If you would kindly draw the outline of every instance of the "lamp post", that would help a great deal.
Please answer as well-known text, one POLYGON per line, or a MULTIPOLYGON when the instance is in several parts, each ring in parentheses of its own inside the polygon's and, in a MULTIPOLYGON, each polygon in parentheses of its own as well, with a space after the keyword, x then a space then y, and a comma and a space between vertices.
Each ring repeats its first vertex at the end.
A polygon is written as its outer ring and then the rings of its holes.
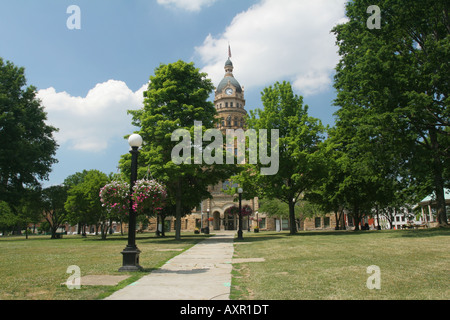
POLYGON ((238 238, 236 239, 243 240, 242 223, 242 214, 241 209, 242 211, 242 194, 243 190, 242 188, 238 188, 239 200, 239 221, 238 238))
POLYGON ((211 209, 207 208, 207 223, 206 232, 204 233, 209 234, 210 232, 210 225, 209 216, 210 210, 211 209))
POLYGON ((136 214, 133 209, 133 202, 132 198, 133 188, 137 179, 137 160, 139 152, 139 148, 142 144, 143 141, 141 136, 137 134, 134 134, 129 137, 128 141, 131 148, 130 152, 132 156, 131 163, 130 188, 129 218, 128 235, 128 244, 122 252, 123 258, 123 266, 118 270, 126 272, 133 271, 140 271, 143 269, 139 264, 139 257, 140 251, 136 245, 136 214))
POLYGON ((204 232, 203 225, 203 218, 204 220, 203 215, 203 203, 202 201, 200 206, 201 208, 201 232, 204 232))

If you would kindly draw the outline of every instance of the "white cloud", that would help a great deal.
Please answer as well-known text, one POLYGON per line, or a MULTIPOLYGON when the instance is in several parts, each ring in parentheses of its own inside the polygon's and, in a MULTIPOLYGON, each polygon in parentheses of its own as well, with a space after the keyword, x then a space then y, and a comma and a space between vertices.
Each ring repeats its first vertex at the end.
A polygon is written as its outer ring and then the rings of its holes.
POLYGON ((181 9, 182 9, 193 12, 199 11, 204 7, 210 6, 215 2, 218 0, 157 0, 157 4, 164 5, 170 7, 175 7, 181 9))
POLYGON ((335 37, 330 31, 335 25, 344 21, 345 17, 345 4, 348 0, 261 0, 261 2, 251 7, 246 11, 237 15, 221 35, 217 36, 208 35, 201 46, 195 48, 205 66, 203 71, 208 73, 214 83, 218 83, 224 75, 223 67, 227 57, 228 43, 230 43, 233 55, 232 59, 235 69, 234 75, 244 87, 270 85, 277 81, 288 80, 305 96, 319 93, 329 88, 332 83, 332 75, 339 58, 335 44, 335 37))
POLYGON ((143 91, 147 89, 147 84, 135 92, 129 89, 123 81, 110 80, 106 82, 98 84, 92 89, 88 93, 86 97, 76 97, 72 96, 66 92, 56 92, 53 87, 47 89, 39 90, 37 98, 41 99, 47 113, 47 123, 61 129, 55 135, 56 140, 60 145, 65 144, 72 149, 86 151, 100 151, 105 150, 113 139, 121 138, 130 132, 131 126, 131 116, 126 115, 128 110, 138 109, 142 107, 143 97, 143 91))

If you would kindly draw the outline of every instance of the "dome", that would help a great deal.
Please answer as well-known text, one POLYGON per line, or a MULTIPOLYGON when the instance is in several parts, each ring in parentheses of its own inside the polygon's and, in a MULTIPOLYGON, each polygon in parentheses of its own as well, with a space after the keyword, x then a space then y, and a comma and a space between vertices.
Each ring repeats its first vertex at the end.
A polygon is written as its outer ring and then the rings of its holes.
POLYGON ((224 88, 228 85, 229 81, 231 85, 235 87, 238 93, 242 93, 242 89, 240 84, 239 83, 234 77, 232 73, 233 68, 233 64, 229 57, 225 64, 226 75, 220 83, 217 88, 217 92, 222 92, 224 88))
POLYGON ((224 78, 219 84, 217 88, 217 92, 222 92, 224 88, 228 85, 228 83, 229 81, 231 85, 235 87, 237 92, 242 94, 242 90, 241 86, 237 80, 232 76, 225 76, 224 78))
POLYGON ((233 66, 233 64, 231 60, 229 59, 228 59, 225 64, 225 66, 233 66))

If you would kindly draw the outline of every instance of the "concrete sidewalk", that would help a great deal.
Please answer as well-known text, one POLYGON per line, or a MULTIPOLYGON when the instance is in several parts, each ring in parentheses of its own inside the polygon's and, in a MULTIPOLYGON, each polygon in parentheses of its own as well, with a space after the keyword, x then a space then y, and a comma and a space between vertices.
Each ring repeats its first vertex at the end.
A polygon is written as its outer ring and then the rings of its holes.
POLYGON ((229 300, 231 282, 232 260, 234 249, 233 243, 235 234, 235 231, 218 231, 215 235, 201 242, 167 262, 164 266, 124 288, 116 292, 104 300, 229 300))

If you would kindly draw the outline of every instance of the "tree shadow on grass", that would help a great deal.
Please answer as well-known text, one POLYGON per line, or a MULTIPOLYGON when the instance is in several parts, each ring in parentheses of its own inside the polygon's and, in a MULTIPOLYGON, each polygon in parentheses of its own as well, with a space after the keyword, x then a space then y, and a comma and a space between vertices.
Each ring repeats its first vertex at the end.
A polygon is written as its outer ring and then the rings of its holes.
POLYGON ((337 230, 339 231, 334 230, 332 231, 301 231, 297 233, 294 235, 288 235, 291 236, 298 236, 302 237, 317 236, 354 236, 369 235, 373 235, 381 231, 376 230, 337 230))
POLYGON ((234 244, 244 243, 265 241, 276 240, 288 237, 290 235, 286 233, 271 233, 261 232, 256 235, 246 236, 245 232, 243 235, 243 239, 242 240, 235 238, 234 239, 234 244))
POLYGON ((439 227, 437 228, 420 229, 406 230, 398 230, 398 236, 402 237, 415 238, 423 238, 439 236, 450 236, 450 227, 439 227))
MULTIPOLYGON (((141 234, 136 235, 136 242, 143 243, 180 244, 196 243, 206 239, 210 236, 204 235, 200 235, 190 234, 182 235, 180 240, 176 240, 174 235, 167 235, 163 237, 157 236, 151 233, 141 234)), ((85 241, 115 242, 115 241, 126 242, 128 241, 128 235, 119 235, 109 236, 105 239, 101 239, 101 236, 95 236, 82 239, 85 241)))
POLYGON ((388 235, 394 238, 399 237, 423 237, 446 236, 450 236, 450 228, 446 227, 446 228, 414 229, 396 230, 360 230, 356 231, 352 230, 326 231, 298 231, 295 235, 285 234, 285 236, 290 237, 330 236, 345 236, 349 237, 356 236, 367 236, 388 235))
POLYGON ((396 230, 357 230, 359 231, 349 230, 303 231, 299 231, 293 235, 286 231, 280 232, 262 232, 256 235, 248 236, 246 237, 244 232, 244 240, 239 240, 235 239, 234 243, 256 242, 265 241, 294 238, 311 237, 319 236, 322 237, 339 237, 343 236, 348 237, 364 237, 369 236, 373 237, 378 235, 383 236, 390 236, 394 238, 399 237, 429 237, 445 235, 450 236, 450 228, 440 228, 442 229, 396 230))

